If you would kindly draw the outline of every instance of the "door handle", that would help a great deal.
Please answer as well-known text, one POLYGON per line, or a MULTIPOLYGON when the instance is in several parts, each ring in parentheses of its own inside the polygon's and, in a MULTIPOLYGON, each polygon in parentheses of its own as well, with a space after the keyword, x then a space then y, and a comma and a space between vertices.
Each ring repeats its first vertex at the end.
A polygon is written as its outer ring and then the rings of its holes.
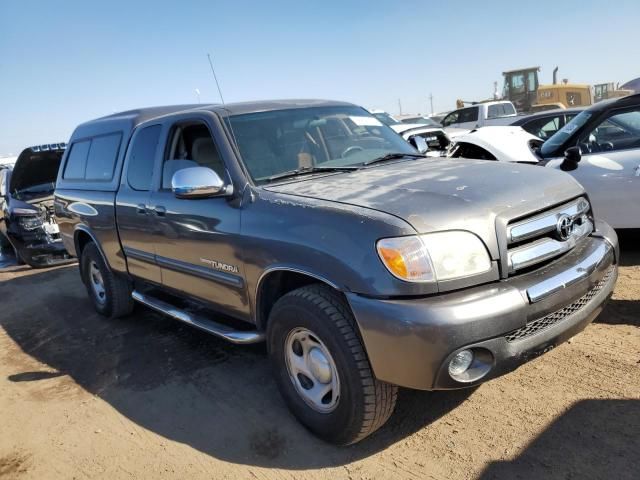
POLYGON ((153 210, 157 216, 164 216, 166 213, 166 208, 163 206, 157 206, 153 207, 153 210))
POLYGON ((136 213, 139 214, 146 215, 147 213, 146 206, 143 204, 138 204, 136 207, 136 213))

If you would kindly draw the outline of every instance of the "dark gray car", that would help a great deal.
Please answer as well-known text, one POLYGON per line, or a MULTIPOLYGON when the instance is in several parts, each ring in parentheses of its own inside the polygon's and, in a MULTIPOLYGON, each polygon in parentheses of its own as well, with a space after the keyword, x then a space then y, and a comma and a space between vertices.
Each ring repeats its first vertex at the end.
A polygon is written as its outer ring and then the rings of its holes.
POLYGON ((582 330, 601 310, 617 279, 617 236, 607 225, 594 219, 585 190, 567 174, 547 169, 491 162, 426 158, 361 107, 339 102, 304 100, 208 106, 161 107, 120 113, 80 125, 73 134, 58 175, 55 211, 66 248, 80 258, 80 272, 97 311, 111 318, 131 313, 134 300, 235 343, 266 342, 276 379, 286 402, 300 421, 324 439, 341 444, 357 442, 383 425, 394 409, 398 386, 427 390, 469 387, 496 377, 545 352, 582 330))

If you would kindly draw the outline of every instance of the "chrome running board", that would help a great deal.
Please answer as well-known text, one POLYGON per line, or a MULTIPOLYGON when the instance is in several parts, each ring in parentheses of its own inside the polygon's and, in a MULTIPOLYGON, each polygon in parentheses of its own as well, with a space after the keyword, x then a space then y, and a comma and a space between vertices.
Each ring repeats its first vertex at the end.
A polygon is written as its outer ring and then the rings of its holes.
POLYGON ((149 295, 134 291, 131 297, 136 301, 168 316, 214 335, 235 344, 247 344, 258 343, 264 341, 265 337, 264 333, 256 331, 248 331, 236 330, 226 325, 221 324, 207 318, 184 311, 164 301, 149 295))

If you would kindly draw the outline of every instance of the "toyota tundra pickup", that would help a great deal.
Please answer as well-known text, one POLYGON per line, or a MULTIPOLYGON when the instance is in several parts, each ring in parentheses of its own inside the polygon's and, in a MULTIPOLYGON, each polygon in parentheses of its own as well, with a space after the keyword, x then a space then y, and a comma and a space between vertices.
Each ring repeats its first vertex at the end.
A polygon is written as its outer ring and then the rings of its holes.
POLYGON ((594 218, 586 192, 572 177, 560 171, 497 162, 425 157, 363 108, 347 103, 315 100, 294 100, 220 105, 160 107, 118 113, 80 125, 73 134, 59 170, 55 194, 55 213, 66 250, 78 257, 81 276, 96 311, 109 318, 131 314, 134 301, 237 344, 265 341, 278 387, 294 415, 315 434, 335 444, 356 443, 383 425, 394 409, 398 386, 427 390, 467 388, 509 372, 580 332, 600 313, 617 280, 618 240, 612 228, 594 218))

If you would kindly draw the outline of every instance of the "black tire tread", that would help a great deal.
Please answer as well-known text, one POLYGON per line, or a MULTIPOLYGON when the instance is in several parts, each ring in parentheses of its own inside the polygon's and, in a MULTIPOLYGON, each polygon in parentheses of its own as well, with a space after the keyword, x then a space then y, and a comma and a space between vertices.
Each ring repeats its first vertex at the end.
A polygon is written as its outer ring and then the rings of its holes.
POLYGON ((341 296, 329 287, 319 284, 312 284, 295 290, 286 294, 289 296, 302 298, 314 304, 324 312, 333 322, 348 345, 352 356, 356 360, 361 383, 365 392, 363 421, 359 431, 344 444, 353 444, 370 435, 384 425, 394 411, 397 399, 398 387, 394 385, 376 379, 373 373, 354 318, 348 306, 341 296))

